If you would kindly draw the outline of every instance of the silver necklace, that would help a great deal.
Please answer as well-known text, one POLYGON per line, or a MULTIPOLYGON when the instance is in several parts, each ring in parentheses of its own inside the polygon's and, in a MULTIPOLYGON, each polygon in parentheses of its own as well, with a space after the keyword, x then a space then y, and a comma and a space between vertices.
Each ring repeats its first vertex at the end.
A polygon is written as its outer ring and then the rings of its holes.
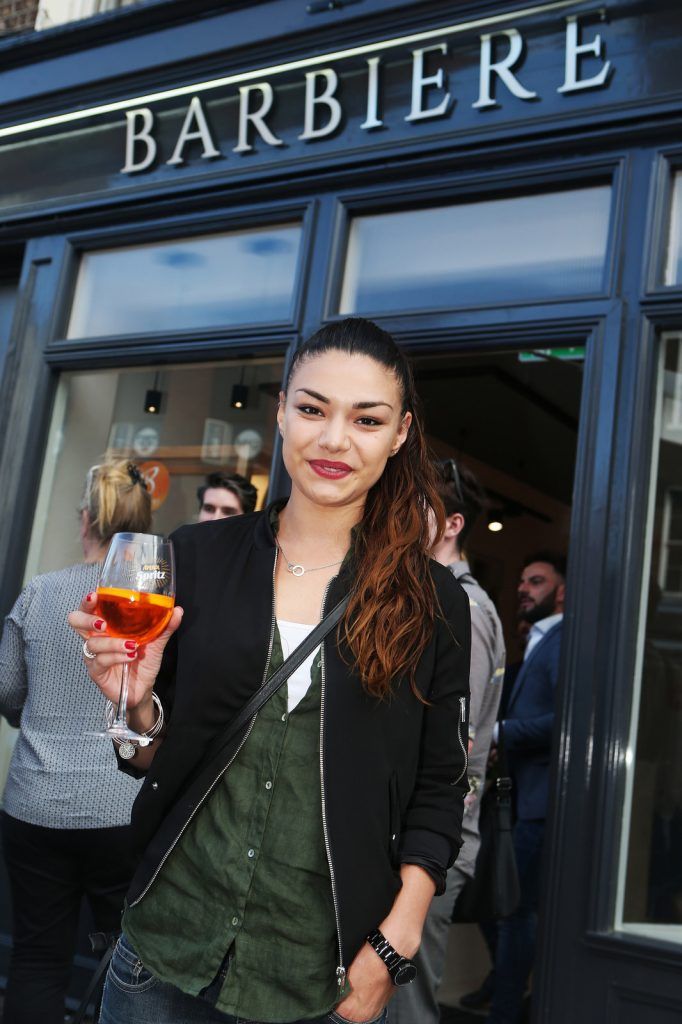
POLYGON ((306 569, 299 563, 292 563, 288 558, 278 540, 276 542, 278 548, 287 564, 287 570, 295 576, 299 577, 303 576, 306 572, 313 572, 332 567, 341 564, 343 559, 320 566, 306 569))

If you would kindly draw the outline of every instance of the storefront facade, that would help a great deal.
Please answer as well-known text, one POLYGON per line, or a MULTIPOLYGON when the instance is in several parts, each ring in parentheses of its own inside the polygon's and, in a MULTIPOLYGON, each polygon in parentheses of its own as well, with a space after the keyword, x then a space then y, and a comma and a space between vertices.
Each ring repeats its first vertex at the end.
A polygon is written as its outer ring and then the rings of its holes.
MULTIPOLYGON (((0 44, 0 591, 5 614, 26 577, 78 559, 73 519, 84 471, 105 452, 137 457, 156 489, 156 529, 168 531, 195 514, 195 487, 216 466, 244 472, 270 497, 287 489, 274 420, 278 388, 295 347, 321 323, 354 314, 369 316, 393 332, 415 358, 429 429, 440 454, 462 453, 480 467, 488 487, 523 546, 533 538, 570 547, 569 587, 553 773, 553 804, 533 1013, 535 1021, 669 1024, 682 1014, 682 797, 682 661, 679 614, 682 609, 682 113, 681 12, 674 0, 535 3, 263 0, 254 4, 167 0, 0 44), (161 391, 160 412, 150 412, 147 391, 161 391), (509 421, 512 408, 528 421, 527 433, 509 421), (246 388, 246 406, 233 406, 234 388, 246 388)), ((492 589, 513 604, 513 574, 525 549, 494 555, 486 539, 480 546, 492 589)))

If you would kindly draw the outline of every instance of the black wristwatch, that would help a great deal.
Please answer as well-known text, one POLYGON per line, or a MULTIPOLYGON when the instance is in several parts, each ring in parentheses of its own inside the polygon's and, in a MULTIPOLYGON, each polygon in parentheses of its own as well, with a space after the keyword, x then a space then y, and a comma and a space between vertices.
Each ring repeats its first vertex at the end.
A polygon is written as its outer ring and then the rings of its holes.
POLYGON ((404 986, 414 981, 417 976, 417 968, 413 961, 397 952, 391 945, 379 929, 376 929, 367 936, 367 941, 372 947, 384 963, 395 986, 404 986))

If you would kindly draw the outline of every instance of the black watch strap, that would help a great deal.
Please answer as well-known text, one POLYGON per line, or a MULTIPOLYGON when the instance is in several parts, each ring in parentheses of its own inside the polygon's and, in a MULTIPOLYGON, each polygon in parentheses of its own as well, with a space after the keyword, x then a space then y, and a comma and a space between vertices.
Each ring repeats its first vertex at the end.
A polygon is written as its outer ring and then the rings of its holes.
POLYGON ((367 937, 367 941, 383 961, 394 984, 403 985, 413 980, 416 975, 416 968, 411 960, 397 952, 379 929, 375 929, 367 937))

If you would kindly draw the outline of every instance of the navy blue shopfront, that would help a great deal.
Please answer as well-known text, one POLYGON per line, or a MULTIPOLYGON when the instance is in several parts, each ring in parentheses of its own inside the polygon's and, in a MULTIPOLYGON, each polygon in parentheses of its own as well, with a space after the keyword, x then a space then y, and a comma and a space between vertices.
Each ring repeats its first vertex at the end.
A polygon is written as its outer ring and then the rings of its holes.
MULTIPOLYGON (((482 475, 513 544, 497 555, 481 532, 481 569, 512 624, 514 575, 533 536, 570 545, 570 561, 539 958, 533 982, 533 1020, 555 1024, 670 1024, 682 1015, 682 732, 682 458, 682 10, 676 0, 521 1, 295 0, 153 0, 65 27, 0 40, 0 589, 4 615, 28 575, 77 559, 72 513, 85 469, 105 451, 136 456, 154 487, 158 530, 170 529, 194 515, 194 491, 207 472, 227 464, 252 477, 262 496, 287 489, 274 421, 278 388, 292 351, 321 323, 352 314, 367 315, 389 329, 414 356, 430 434, 440 454, 462 453, 482 475), (237 416, 224 397, 245 386, 249 401, 237 416), (162 392, 160 416, 144 409, 149 388, 162 392)), ((7 733, 0 734, 0 768, 12 744, 7 733)), ((7 950, 7 908, 3 904, 0 941, 7 950)))

